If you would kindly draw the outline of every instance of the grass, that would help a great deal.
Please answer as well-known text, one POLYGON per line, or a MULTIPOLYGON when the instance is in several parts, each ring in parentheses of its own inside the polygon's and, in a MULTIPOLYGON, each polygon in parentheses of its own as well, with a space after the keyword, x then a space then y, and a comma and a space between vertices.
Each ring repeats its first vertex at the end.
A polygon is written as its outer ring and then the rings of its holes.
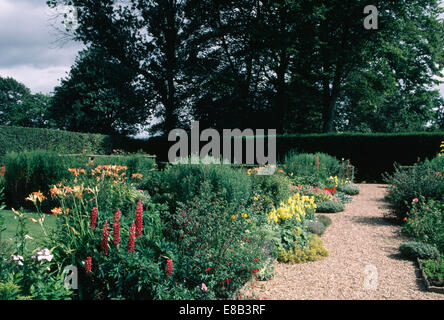
MULTIPOLYGON (((1 239, 8 243, 12 242, 15 235, 18 221, 15 217, 14 213, 9 210, 0 210, 0 215, 5 218, 5 223, 6 229, 1 235, 1 239)), ((40 241, 43 240, 44 235, 40 225, 38 223, 34 223, 28 220, 26 226, 28 231, 28 235, 34 239, 28 242, 30 248, 32 249, 37 247, 40 241)), ((47 233, 50 233, 52 228, 55 228, 56 224, 56 218, 51 215, 46 215, 44 225, 47 233)), ((25 215, 27 218, 31 218, 38 219, 39 217, 36 213, 30 212, 26 212, 25 215)))

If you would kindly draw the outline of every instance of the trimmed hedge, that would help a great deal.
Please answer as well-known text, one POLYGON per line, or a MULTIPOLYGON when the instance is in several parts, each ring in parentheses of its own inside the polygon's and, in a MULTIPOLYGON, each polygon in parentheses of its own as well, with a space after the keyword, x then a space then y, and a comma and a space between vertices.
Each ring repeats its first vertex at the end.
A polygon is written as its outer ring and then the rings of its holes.
POLYGON ((122 149, 129 152, 136 152, 143 148, 145 141, 119 136, 113 136, 97 134, 83 133, 74 132, 50 129, 31 128, 8 126, 0 126, 0 157, 3 158, 6 153, 38 150, 53 151, 62 154, 79 154, 85 149, 89 153, 100 155, 111 154, 113 149, 122 149))
MULTIPOLYGON (((392 134, 378 133, 311 134, 307 135, 277 135, 277 145, 278 161, 283 159, 288 152, 295 149, 299 152, 310 153, 323 152, 335 157, 349 159, 356 168, 356 181, 382 182, 381 175, 385 172, 393 172, 393 163, 397 162, 401 165, 408 166, 427 158, 431 159, 438 153, 440 144, 444 139, 444 132, 415 132, 413 133, 396 133, 392 134)), ((166 138, 154 137, 147 140, 141 140, 94 134, 87 134, 45 129, 0 126, 0 157, 10 151, 19 151, 40 149, 54 151, 61 153, 78 153, 85 148, 89 152, 100 154, 108 154, 114 149, 123 149, 130 152, 142 150, 148 153, 157 155, 157 161, 168 161, 168 149, 176 142, 169 142, 166 138)), ((204 141, 201 146, 205 145, 204 141)))
MULTIPOLYGON (((341 159, 349 159, 355 167, 355 177, 357 181, 376 182, 382 182, 382 174, 386 172, 393 172, 395 162, 404 166, 411 166, 419 160, 430 159, 436 156, 439 151, 440 142, 444 140, 444 132, 414 132, 410 133, 358 133, 291 135, 277 135, 277 150, 278 162, 282 161, 288 152, 295 150, 300 153, 313 153, 322 152, 341 159)), ((163 138, 156 137, 148 140, 143 144, 143 149, 157 155, 157 161, 167 161, 169 147, 175 143, 163 138)), ((242 147, 245 151, 245 142, 242 147)), ((205 145, 204 141, 201 146, 205 145)))

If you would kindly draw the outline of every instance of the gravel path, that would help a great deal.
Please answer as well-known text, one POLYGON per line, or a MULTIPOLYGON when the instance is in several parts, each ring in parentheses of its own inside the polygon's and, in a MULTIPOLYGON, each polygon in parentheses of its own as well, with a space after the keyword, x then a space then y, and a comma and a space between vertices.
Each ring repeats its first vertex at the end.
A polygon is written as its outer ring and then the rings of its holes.
POLYGON ((262 299, 281 300, 289 300, 310 299, 314 300, 331 299, 397 299, 437 299, 444 300, 444 295, 424 291, 424 286, 419 277, 419 272, 414 262, 401 259, 398 253, 398 245, 406 239, 400 234, 401 228, 384 219, 383 214, 386 209, 383 198, 386 190, 384 185, 366 184, 360 185, 361 194, 354 197, 354 201, 348 205, 345 212, 329 215, 333 222, 322 237, 325 246, 330 252, 330 256, 319 261, 302 264, 289 265, 279 263, 275 263, 275 277, 272 281, 256 282, 253 291, 254 296, 262 299))

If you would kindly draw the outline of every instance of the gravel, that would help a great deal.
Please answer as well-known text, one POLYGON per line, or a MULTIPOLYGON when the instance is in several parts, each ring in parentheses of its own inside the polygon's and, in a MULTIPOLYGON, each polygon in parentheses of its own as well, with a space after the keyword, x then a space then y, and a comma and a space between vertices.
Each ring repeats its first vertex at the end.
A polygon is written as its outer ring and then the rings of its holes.
POLYGON ((383 199, 386 191, 386 186, 373 184, 363 184, 359 195, 355 196, 355 201, 347 205, 345 212, 332 214, 328 214, 333 222, 322 237, 325 246, 330 252, 330 256, 316 262, 291 265, 279 263, 275 263, 275 278, 265 282, 255 281, 245 287, 244 294, 257 299, 284 300, 356 300, 379 299, 402 300, 436 299, 444 300, 444 294, 427 292, 420 277, 418 268, 414 262, 402 259, 399 254, 398 247, 406 238, 401 233, 401 227, 392 223, 384 218, 384 213, 387 209, 383 199))

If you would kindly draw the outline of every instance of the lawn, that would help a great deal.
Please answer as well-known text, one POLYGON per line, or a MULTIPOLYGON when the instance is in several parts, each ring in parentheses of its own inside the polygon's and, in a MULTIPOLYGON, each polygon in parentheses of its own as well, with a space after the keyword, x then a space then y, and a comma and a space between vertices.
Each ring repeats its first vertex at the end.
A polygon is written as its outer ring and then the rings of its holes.
MULTIPOLYGON (((1 235, 1 239, 10 242, 14 236, 16 232, 17 225, 17 221, 16 217, 12 211, 8 210, 0 210, 0 215, 5 218, 6 229, 1 235)), ((38 246, 40 240, 43 239, 43 232, 40 225, 38 223, 34 223, 29 220, 26 226, 28 230, 28 235, 35 240, 29 242, 30 248, 32 249, 38 246)), ((51 232, 51 229, 55 227, 56 223, 56 218, 51 215, 46 215, 45 222, 44 224, 47 232, 51 232)), ((31 218, 37 219, 39 218, 38 214, 31 212, 25 212, 26 217, 31 218)))

